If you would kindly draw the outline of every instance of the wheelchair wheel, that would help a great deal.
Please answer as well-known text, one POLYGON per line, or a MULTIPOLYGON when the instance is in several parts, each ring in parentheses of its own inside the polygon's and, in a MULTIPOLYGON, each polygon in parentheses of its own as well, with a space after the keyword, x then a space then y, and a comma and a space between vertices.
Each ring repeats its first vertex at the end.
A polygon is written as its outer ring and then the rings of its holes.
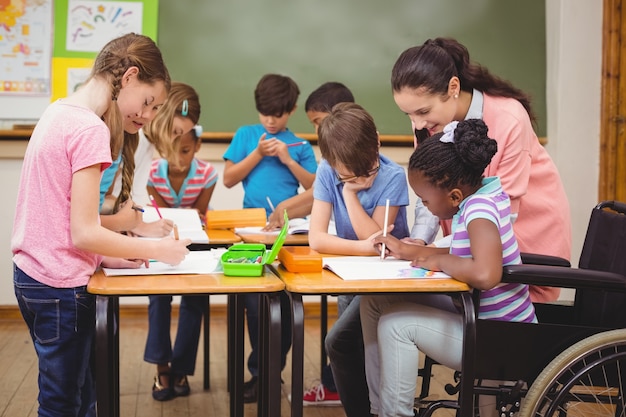
POLYGON ((626 412, 626 403, 624 397, 624 391, 626 379, 626 328, 602 333, 591 336, 575 344, 556 357, 542 372, 533 383, 521 405, 519 417, 595 416, 624 416, 626 412))

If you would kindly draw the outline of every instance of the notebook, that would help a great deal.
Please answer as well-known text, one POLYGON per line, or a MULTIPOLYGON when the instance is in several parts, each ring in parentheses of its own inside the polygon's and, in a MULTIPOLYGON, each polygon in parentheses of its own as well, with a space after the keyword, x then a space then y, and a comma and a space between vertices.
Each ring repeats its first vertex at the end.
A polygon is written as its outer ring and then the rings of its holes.
MULTIPOLYGON (((192 243, 208 244, 209 240, 208 236, 202 225, 198 212, 194 209, 182 208, 168 208, 160 207, 159 211, 164 219, 171 219, 177 226, 180 239, 188 238, 192 240, 192 243)), ((144 222, 153 222, 159 220, 159 216, 155 208, 150 206, 144 206, 143 218, 144 222)), ((171 236, 174 236, 172 231, 171 236)))
POLYGON ((415 279, 419 278, 430 279, 439 279, 450 278, 450 276, 442 272, 431 271, 426 269, 411 267, 410 261, 398 260, 394 258, 388 258, 381 260, 379 256, 345 256, 343 257, 326 257, 322 259, 323 267, 330 270, 344 280, 392 279, 415 279))

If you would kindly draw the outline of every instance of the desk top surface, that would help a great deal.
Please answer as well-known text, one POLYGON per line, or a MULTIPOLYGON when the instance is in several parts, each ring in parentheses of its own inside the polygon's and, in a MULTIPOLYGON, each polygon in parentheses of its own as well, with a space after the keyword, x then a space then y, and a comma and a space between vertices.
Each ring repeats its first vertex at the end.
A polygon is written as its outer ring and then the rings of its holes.
POLYGON ((285 284, 285 288, 288 292, 303 294, 331 294, 380 293, 407 292, 460 292, 469 291, 469 285, 451 278, 447 279, 392 279, 370 280, 343 280, 331 271, 325 269, 317 272, 302 272, 296 273, 287 271, 282 265, 274 264, 272 268, 285 284))
POLYGON ((229 277, 221 273, 210 274, 166 275, 120 276, 107 277, 102 270, 97 271, 90 279, 87 288, 89 293, 101 295, 114 295, 123 296, 169 294, 175 295, 186 294, 223 294, 246 293, 262 293, 282 291, 286 285, 274 274, 266 268, 262 277, 229 277))

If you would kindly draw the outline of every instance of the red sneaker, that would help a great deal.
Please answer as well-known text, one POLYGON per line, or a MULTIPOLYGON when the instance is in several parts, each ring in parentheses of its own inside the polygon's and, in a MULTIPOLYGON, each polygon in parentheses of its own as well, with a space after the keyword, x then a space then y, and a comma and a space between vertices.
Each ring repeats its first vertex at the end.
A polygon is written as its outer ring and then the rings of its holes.
POLYGON ((303 406, 342 406, 339 396, 338 392, 333 392, 327 389, 322 383, 314 386, 308 390, 303 394, 303 406))

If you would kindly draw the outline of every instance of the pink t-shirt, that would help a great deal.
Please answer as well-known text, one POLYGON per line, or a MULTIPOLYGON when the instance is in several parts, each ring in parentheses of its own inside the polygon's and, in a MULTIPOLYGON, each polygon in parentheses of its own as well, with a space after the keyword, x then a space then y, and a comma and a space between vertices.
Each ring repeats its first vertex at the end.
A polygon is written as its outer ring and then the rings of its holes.
MULTIPOLYGON (((485 176, 500 176, 503 190, 511 197, 511 213, 517 213, 517 218, 513 224, 520 251, 561 257, 569 260, 571 256, 571 224, 569 203, 558 170, 547 152, 538 140, 526 111, 519 101, 509 98, 495 97, 484 94, 483 119, 488 128, 488 136, 497 141, 498 149, 484 173, 485 176)), ((557 299, 560 289, 534 286, 530 288, 533 301, 545 301, 557 299)), ((449 235, 450 229, 444 226, 444 233, 449 235)))
POLYGON ((15 264, 33 279, 55 288, 67 288, 85 286, 103 258, 98 255, 77 249, 72 243, 70 228, 70 204, 72 177, 75 172, 96 164, 101 164, 103 170, 111 164, 109 129, 99 117, 89 109, 56 101, 47 108, 34 129, 25 154, 20 181, 11 244, 15 264))

